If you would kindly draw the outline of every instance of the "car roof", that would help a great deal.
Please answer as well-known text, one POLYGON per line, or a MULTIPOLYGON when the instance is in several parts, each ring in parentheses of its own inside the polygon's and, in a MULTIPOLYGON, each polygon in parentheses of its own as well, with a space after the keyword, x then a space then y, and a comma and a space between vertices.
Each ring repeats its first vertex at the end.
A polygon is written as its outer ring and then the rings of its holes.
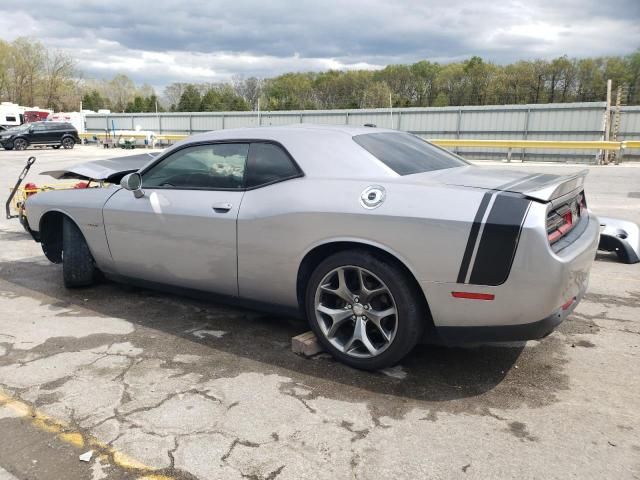
POLYGON ((322 133, 352 137, 358 135, 378 132, 391 132, 400 133, 396 130, 362 126, 342 125, 325 125, 299 123, 290 125, 251 127, 232 129, 217 130, 197 135, 205 140, 206 137, 217 138, 221 136, 234 136, 237 138, 259 138, 266 137, 284 139, 291 135, 298 135, 302 132, 312 135, 322 132, 322 133))
POLYGON ((267 126, 247 128, 217 130, 192 136, 178 145, 183 146, 192 143, 212 141, 249 140, 271 141, 279 143, 285 147, 308 176, 340 178, 370 178, 396 176, 398 175, 354 141, 353 136, 374 133, 391 132, 399 134, 407 134, 394 130, 360 126, 295 124, 282 126, 267 126))

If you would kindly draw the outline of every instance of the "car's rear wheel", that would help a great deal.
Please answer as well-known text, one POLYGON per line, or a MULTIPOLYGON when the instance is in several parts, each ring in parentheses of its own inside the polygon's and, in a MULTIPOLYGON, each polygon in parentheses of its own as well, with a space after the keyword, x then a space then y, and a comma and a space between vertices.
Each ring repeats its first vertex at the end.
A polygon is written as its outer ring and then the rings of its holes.
POLYGON ((97 271, 94 260, 87 244, 81 232, 75 223, 68 218, 63 218, 63 253, 62 257, 64 286, 68 288, 84 287, 93 284, 96 278, 97 271))
POLYGON ((64 137, 62 140, 62 146, 66 149, 70 149, 74 148, 75 142, 73 138, 69 137, 64 137))
POLYGON ((16 150, 25 150, 28 146, 28 142, 24 139, 20 138, 13 140, 13 148, 16 150))
POLYGON ((414 284, 403 269, 394 263, 377 257, 366 251, 350 250, 334 254, 319 264, 311 276, 306 293, 306 313, 311 327, 321 343, 335 358, 355 368, 374 370, 394 365, 410 352, 420 338, 426 321, 423 304, 414 284))

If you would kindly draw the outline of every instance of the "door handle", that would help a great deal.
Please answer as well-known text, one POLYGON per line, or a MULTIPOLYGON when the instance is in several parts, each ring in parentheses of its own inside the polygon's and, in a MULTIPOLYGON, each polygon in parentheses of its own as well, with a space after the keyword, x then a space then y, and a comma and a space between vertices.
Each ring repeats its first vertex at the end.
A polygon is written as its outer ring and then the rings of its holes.
POLYGON ((225 202, 220 202, 212 205, 213 210, 218 213, 225 213, 231 210, 233 206, 231 203, 225 202))

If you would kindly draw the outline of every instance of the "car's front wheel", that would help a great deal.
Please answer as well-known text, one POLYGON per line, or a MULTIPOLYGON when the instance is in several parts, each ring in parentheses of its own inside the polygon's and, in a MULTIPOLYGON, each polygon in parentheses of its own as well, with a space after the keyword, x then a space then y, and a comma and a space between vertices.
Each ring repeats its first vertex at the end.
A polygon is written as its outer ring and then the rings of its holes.
POLYGON ((353 367, 368 370, 375 370, 393 365, 407 355, 421 337, 426 320, 426 313, 416 287, 402 268, 393 262, 380 258, 366 251, 350 250, 337 253, 327 258, 317 266, 308 283, 306 294, 306 314, 312 329, 325 349, 339 360, 353 367))
POLYGON ((94 260, 85 239, 76 224, 68 218, 63 218, 63 253, 62 257, 63 271, 63 278, 65 287, 72 288, 88 286, 94 283, 96 277, 97 271, 94 260))
POLYGON ((24 139, 20 138, 13 140, 13 148, 16 150, 25 150, 28 146, 28 142, 24 139))
POLYGON ((69 137, 66 137, 62 139, 62 144, 63 148, 67 149, 71 149, 74 148, 75 142, 73 138, 69 137))

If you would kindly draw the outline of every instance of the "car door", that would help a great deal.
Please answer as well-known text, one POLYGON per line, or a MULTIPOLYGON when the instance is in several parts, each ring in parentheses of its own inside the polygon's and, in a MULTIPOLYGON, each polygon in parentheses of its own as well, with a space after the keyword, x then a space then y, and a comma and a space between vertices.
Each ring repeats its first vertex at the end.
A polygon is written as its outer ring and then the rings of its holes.
POLYGON ((28 139, 29 143, 34 144, 44 144, 49 143, 48 137, 49 131, 44 123, 37 122, 32 124, 28 134, 28 139))
POLYGON ((283 146, 274 142, 253 142, 250 149, 246 178, 247 191, 243 199, 238 219, 238 280, 240 296, 263 302, 286 305, 296 298, 296 287, 295 283, 298 265, 295 250, 291 248, 294 238, 298 233, 299 218, 296 213, 305 200, 299 183, 304 174, 293 158, 283 146))
POLYGON ((144 196, 136 198, 132 192, 122 189, 113 195, 104 206, 103 212, 106 235, 117 272, 126 276, 189 288, 211 291, 227 295, 237 295, 237 267, 236 222, 244 191, 244 174, 249 147, 248 143, 208 143, 187 146, 164 157, 141 173, 144 196))

